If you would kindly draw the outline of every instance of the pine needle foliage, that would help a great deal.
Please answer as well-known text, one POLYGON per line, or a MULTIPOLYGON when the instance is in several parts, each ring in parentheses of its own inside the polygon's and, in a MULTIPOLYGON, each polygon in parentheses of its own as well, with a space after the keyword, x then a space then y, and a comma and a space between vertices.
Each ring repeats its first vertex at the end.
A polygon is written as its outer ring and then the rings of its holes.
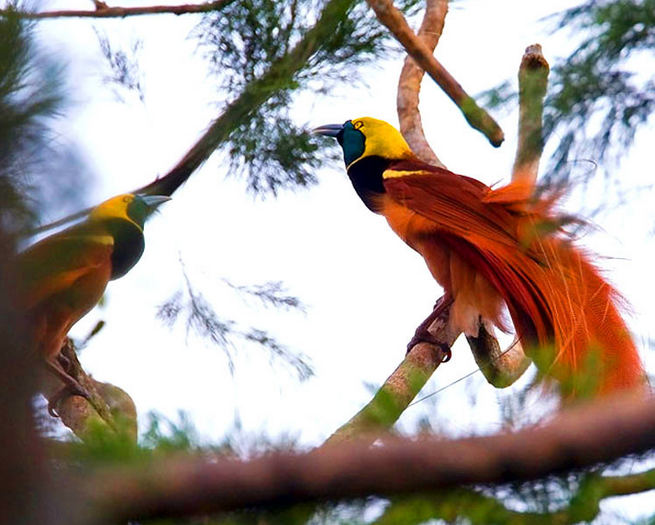
MULTIPOLYGON (((636 133, 649 119, 655 110, 655 80, 650 73, 655 63, 655 0, 592 0, 547 18, 554 32, 565 32, 575 39, 582 37, 579 44, 567 58, 556 61, 551 70, 544 112, 544 138, 557 143, 543 182, 568 181, 572 170, 580 160, 589 160, 604 167, 609 174, 632 145, 636 133)), ((483 94, 488 107, 516 107, 516 90, 509 81, 483 94)), ((594 170, 587 170, 589 176, 594 170)))
MULTIPOLYGON (((232 3, 219 12, 206 14, 194 32, 202 53, 208 60, 228 103, 261 79, 302 45, 309 51, 301 53, 302 62, 291 74, 275 76, 276 92, 255 110, 246 115, 231 132, 226 149, 230 162, 230 174, 244 177, 251 192, 257 195, 276 194, 283 189, 295 189, 316 183, 314 172, 326 160, 318 141, 291 115, 297 94, 302 92, 329 93, 339 81, 357 82, 357 68, 387 56, 394 49, 389 34, 382 27, 362 0, 344 0, 340 2, 309 0, 246 0, 232 3), (326 14, 333 17, 329 30, 316 34, 316 25, 326 14)), ((407 12, 417 3, 413 0, 406 0, 399 6, 407 12)))
POLYGON ((56 86, 56 74, 51 65, 37 58, 32 32, 34 26, 11 12, 0 20, 0 193, 2 200, 0 211, 0 227, 7 232, 24 230, 38 215, 37 201, 34 197, 35 181, 43 165, 44 155, 49 149, 48 141, 50 119, 55 116, 63 99, 56 86))

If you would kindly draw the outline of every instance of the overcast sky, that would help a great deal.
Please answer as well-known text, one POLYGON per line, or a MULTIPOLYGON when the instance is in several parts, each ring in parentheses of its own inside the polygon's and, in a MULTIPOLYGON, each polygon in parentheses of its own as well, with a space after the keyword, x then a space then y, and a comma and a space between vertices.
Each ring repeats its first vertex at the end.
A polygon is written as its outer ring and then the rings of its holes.
MULTIPOLYGON (((409 339, 440 293, 421 258, 395 237, 382 218, 369 212, 354 193, 340 162, 319 170, 320 185, 261 202, 245 194, 243 181, 225 178, 226 158, 216 153, 146 226, 146 254, 126 277, 109 284, 106 307, 93 311, 72 330, 74 335, 84 336, 99 318, 108 324, 80 356, 85 367, 95 378, 121 386, 132 396, 142 416, 153 409, 175 419, 178 409, 188 412, 204 437, 216 440, 229 431, 237 410, 246 431, 277 436, 288 434, 307 444, 319 443, 371 398, 365 384, 380 385, 402 359, 409 339), (222 350, 185 332, 183 325, 171 330, 155 318, 156 307, 184 286, 180 256, 189 275, 219 312, 245 325, 265 327, 286 344, 309 355, 317 375, 302 385, 257 347, 239 349, 233 378, 222 350), (222 282, 223 277, 239 285, 279 279, 309 307, 306 314, 278 312, 246 304, 222 282)), ((219 113, 221 98, 202 60, 193 57, 195 42, 186 37, 198 18, 163 15, 104 21, 76 20, 45 21, 40 24, 49 49, 66 59, 75 103, 62 125, 62 134, 78 140, 98 181, 86 201, 89 205, 149 182, 177 162, 219 113), (139 58, 146 100, 123 92, 124 104, 101 79, 105 67, 93 28, 106 32, 116 46, 130 47, 138 38, 144 42, 139 58)), ((540 17, 577 3, 563 0, 546 2, 468 0, 453 3, 436 55, 471 95, 515 76, 525 46, 539 41, 551 65, 566 55, 574 39, 548 33, 540 17)), ((625 294, 635 312, 629 319, 648 363, 652 362, 642 341, 655 335, 646 320, 655 318, 652 260, 655 253, 649 233, 653 228, 652 193, 601 219, 598 230, 581 241, 611 259, 601 261, 609 279, 625 294)), ((449 99, 428 78, 420 98, 426 136, 449 169, 478 178, 489 184, 508 180, 516 144, 516 113, 498 116, 507 138, 501 149, 493 149, 482 135, 469 127, 449 99)), ((345 86, 328 97, 305 93, 293 109, 297 121, 311 127, 366 115, 384 119, 396 125, 395 93, 401 58, 364 72, 368 87, 345 86)), ((510 396, 527 382, 501 392, 487 385, 479 373, 436 396, 439 406, 424 402, 408 409, 402 419, 408 423, 438 410, 440 424, 448 433, 489 432, 499 429, 498 396, 510 396)), ((651 150, 655 138, 652 127, 639 133, 634 149, 622 165, 619 177, 634 185, 652 180, 651 150)), ((441 367, 423 394, 456 380, 476 368, 466 344, 456 344, 451 362, 441 367)), ((609 191, 600 181, 569 200, 570 211, 592 204, 609 191)), ((48 7, 90 8, 89 0, 63 0, 48 7)))

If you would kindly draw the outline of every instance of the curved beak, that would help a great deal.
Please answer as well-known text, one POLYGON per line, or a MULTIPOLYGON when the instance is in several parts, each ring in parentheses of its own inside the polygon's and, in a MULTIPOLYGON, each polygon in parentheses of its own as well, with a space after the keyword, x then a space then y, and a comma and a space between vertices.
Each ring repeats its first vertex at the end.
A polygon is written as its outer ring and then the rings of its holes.
POLYGON ((160 205, 167 201, 171 200, 171 197, 162 195, 142 195, 140 196, 151 211, 155 209, 160 205))
POLYGON ((328 125, 323 125, 313 129, 312 132, 314 134, 319 134, 325 136, 336 137, 342 132, 344 127, 343 124, 326 124, 328 125))

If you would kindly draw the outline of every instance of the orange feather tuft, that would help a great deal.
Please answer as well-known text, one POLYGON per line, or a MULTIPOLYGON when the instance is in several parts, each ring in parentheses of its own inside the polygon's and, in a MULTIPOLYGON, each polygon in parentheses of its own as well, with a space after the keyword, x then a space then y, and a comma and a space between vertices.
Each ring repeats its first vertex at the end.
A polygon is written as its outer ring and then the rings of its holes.
POLYGON ((477 335, 480 317, 505 329, 502 316, 503 304, 507 306, 516 330, 541 372, 559 380, 564 390, 572 395, 605 394, 613 391, 639 388, 645 386, 645 377, 639 355, 618 309, 620 296, 602 277, 586 255, 559 232, 559 224, 551 210, 556 197, 534 199, 525 185, 513 184, 494 190, 476 180, 416 161, 404 160, 391 163, 384 175, 384 192, 375 204, 397 234, 424 257, 433 276, 454 299, 451 320, 456 328, 470 335, 477 335))

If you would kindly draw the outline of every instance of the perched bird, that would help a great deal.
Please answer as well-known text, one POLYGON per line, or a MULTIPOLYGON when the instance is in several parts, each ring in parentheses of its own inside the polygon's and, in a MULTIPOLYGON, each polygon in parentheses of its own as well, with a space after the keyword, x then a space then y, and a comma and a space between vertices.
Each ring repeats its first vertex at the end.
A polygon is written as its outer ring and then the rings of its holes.
MULTIPOLYGON (((508 330, 504 317, 505 305, 527 353, 533 358, 541 373, 556 378, 567 396, 598 395, 620 390, 645 388, 645 376, 638 353, 619 311, 620 296, 600 275, 587 255, 562 234, 558 219, 552 210, 555 198, 533 198, 531 188, 516 182, 494 190, 479 181, 423 162, 415 156, 400 133, 385 121, 365 117, 315 128, 314 133, 335 137, 342 146, 347 172, 356 192, 370 210, 384 216, 395 233, 424 258, 432 275, 444 289, 448 304, 452 303, 449 320, 454 330, 476 338, 481 322, 508 330)), ((425 329, 421 339, 434 342, 425 329)))
POLYGON ((89 395, 66 370, 59 358, 59 352, 71 327, 99 302, 109 281, 123 276, 139 261, 144 249, 144 222, 157 206, 171 198, 164 196, 148 196, 125 194, 109 199, 93 209, 85 220, 39 241, 16 256, 15 261, 17 276, 13 293, 16 306, 25 317, 29 347, 44 358, 48 369, 61 379, 71 392, 85 396, 89 395))

